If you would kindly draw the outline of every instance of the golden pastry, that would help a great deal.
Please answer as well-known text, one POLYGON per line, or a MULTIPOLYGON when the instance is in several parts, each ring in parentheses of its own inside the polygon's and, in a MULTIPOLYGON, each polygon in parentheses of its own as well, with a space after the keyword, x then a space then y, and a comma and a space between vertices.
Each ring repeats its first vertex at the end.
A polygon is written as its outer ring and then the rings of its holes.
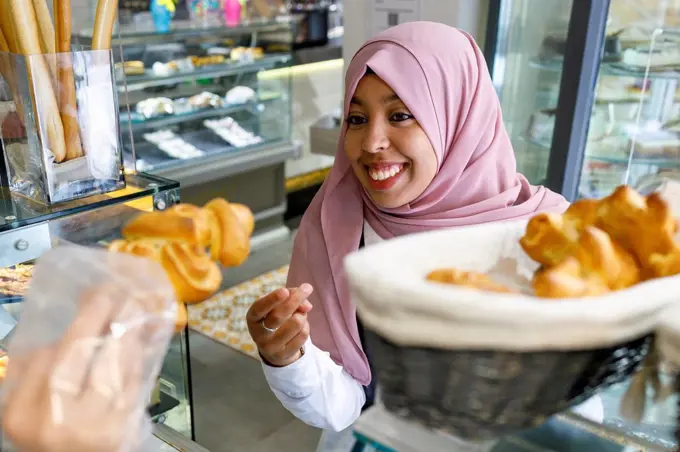
POLYGON ((546 267, 536 273, 533 282, 536 295, 540 297, 556 298, 561 297, 573 297, 597 295, 610 291, 623 289, 638 283, 641 277, 639 265, 633 256, 617 243, 613 241, 607 233, 593 226, 588 226, 583 231, 573 254, 555 266, 546 267))
POLYGON ((190 304, 202 301, 214 294, 219 288, 222 282, 222 274, 217 264, 200 248, 179 242, 168 242, 161 248, 160 261, 168 276, 174 288, 179 301, 190 304))
POLYGON ((575 247, 584 228, 595 223, 597 208, 597 200, 580 200, 572 204, 563 215, 552 213, 541 213, 529 220, 524 236, 520 240, 520 244, 529 257, 544 266, 554 266, 573 253, 575 247))
POLYGON ((615 240, 634 255, 642 267, 646 277, 668 276, 658 272, 662 270, 667 271, 674 266, 669 265, 661 266, 657 263, 676 252, 678 246, 674 239, 677 229, 677 224, 668 205, 657 192, 644 197, 628 186, 621 186, 599 203, 598 208, 597 226, 609 234, 615 240))
POLYGON ((154 211, 141 214, 132 220, 123 227, 121 233, 125 239, 151 238, 169 241, 178 241, 187 243, 191 245, 205 246, 206 242, 208 224, 199 216, 192 217, 187 214, 189 209, 182 207, 182 209, 163 211, 154 211))
POLYGON ((568 257, 557 265, 552 267, 542 269, 536 272, 532 281, 536 296, 546 298, 574 298, 601 295, 610 291, 598 275, 584 272, 582 266, 576 258, 572 257, 568 257))
POLYGON ((210 212, 210 223, 211 227, 210 246, 210 252, 213 259, 218 261, 223 265, 228 267, 241 265, 248 257, 250 250, 250 237, 248 231, 253 226, 243 225, 242 222, 248 222, 241 208, 234 209, 225 199, 217 198, 205 204, 205 209, 210 212))
POLYGON ((514 293, 515 291, 501 284, 495 282, 487 275, 479 272, 463 271, 452 268, 438 269, 433 271, 428 274, 426 280, 434 282, 455 285, 486 291, 505 293, 514 293))

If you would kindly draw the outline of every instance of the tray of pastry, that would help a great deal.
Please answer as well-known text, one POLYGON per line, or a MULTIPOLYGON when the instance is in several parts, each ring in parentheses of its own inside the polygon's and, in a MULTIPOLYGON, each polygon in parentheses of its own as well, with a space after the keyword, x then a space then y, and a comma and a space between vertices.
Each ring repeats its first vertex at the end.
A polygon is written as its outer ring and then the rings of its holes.
POLYGON ((0 269, 0 304, 21 302, 27 291, 32 276, 33 264, 21 264, 0 269))

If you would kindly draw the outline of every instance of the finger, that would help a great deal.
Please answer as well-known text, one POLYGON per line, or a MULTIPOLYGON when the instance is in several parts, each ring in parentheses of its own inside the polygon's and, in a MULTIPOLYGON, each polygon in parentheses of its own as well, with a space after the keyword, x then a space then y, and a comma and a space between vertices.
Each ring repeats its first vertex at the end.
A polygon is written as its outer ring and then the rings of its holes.
POLYGON ((258 323, 266 317, 271 311, 273 309, 281 303, 288 299, 290 295, 290 291, 285 288, 281 288, 256 301, 249 309, 247 315, 247 321, 250 323, 258 323))
POLYGON ((292 339, 288 342, 284 348, 284 352, 287 356, 291 356, 296 353, 304 346, 307 341, 309 337, 309 324, 307 323, 303 329, 292 339))
POLYGON ((287 321, 273 334, 272 341, 277 344, 279 349, 283 349, 289 341, 290 341, 302 331, 307 323, 307 319, 306 315, 297 312, 292 315, 288 321, 287 321))
POLYGON ((291 290, 291 294, 286 301, 276 307, 264 318, 264 322, 267 327, 271 329, 276 329, 281 327, 301 306, 312 292, 311 286, 307 284, 304 284, 299 288, 291 290))
POLYGON ((299 312, 305 314, 311 311, 313 306, 309 300, 305 300, 299 307, 297 312, 299 312))

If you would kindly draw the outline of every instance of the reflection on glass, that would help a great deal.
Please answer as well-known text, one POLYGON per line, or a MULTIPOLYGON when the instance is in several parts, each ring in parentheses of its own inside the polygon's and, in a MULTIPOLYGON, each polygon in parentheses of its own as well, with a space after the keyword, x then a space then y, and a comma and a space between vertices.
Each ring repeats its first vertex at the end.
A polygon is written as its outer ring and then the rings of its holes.
POLYGON ((678 168, 680 161, 680 110, 677 103, 680 74, 680 31, 678 27, 678 6, 671 2, 652 0, 611 0, 604 56, 600 69, 582 175, 579 194, 583 197, 604 197, 616 186, 624 183, 636 186, 648 186, 657 174, 678 168))
POLYGON ((523 173, 533 183, 541 183, 546 177, 549 152, 552 137, 562 69, 562 63, 572 2, 563 0, 551 0, 543 2, 528 0, 510 0, 501 2, 498 48, 495 58, 493 79, 498 90, 506 126, 514 148, 519 172, 523 173))

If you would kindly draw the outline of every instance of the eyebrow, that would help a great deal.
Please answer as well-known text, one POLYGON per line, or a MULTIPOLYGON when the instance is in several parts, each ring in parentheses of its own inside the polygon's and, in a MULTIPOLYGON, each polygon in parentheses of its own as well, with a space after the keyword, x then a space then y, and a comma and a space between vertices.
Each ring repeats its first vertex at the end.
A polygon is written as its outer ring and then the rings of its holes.
MULTIPOLYGON (((400 100, 399 96, 396 94, 391 94, 380 99, 381 104, 386 105, 400 100)), ((355 96, 353 96, 350 101, 350 104, 361 106, 365 103, 360 99, 355 96)))

